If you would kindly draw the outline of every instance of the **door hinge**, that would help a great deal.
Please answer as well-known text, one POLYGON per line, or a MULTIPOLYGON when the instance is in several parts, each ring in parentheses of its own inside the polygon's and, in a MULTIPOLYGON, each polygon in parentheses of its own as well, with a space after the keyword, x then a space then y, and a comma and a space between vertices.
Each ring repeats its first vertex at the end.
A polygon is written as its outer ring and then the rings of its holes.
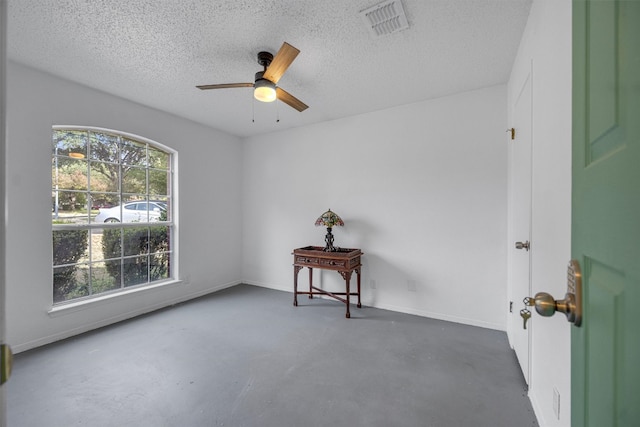
POLYGON ((12 354, 10 346, 6 344, 0 344, 0 385, 4 384, 9 378, 11 374, 12 368, 12 354))
POLYGON ((513 311, 513 301, 510 301, 509 304, 509 312, 512 313, 513 311))

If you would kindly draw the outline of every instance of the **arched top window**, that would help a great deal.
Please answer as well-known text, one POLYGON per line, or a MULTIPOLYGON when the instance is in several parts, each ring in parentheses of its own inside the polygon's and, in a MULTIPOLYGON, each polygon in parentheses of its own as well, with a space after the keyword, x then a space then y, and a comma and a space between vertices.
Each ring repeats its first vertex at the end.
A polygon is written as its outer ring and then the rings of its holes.
POLYGON ((171 257, 173 251, 171 237, 174 229, 173 214, 174 151, 147 139, 120 132, 96 128, 54 127, 52 133, 52 221, 53 243, 53 300, 55 304, 123 290, 133 286, 142 286, 172 278, 171 257))

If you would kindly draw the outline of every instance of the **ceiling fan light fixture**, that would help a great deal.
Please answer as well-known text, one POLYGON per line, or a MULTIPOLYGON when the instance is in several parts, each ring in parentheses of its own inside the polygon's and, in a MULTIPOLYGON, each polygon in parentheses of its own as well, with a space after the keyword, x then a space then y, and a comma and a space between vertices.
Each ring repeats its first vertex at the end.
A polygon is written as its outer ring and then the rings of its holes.
POLYGON ((235 88, 254 88, 254 98, 259 101, 264 102, 274 102, 276 99, 300 112, 305 110, 309 107, 304 103, 277 85, 278 82, 284 73, 299 53, 301 51, 285 42, 275 56, 268 52, 264 51, 258 52, 258 63, 265 68, 256 73, 253 83, 228 83, 222 84, 200 85, 195 87, 201 90, 235 88))
POLYGON ((272 82, 268 80, 264 79, 259 79, 255 81, 254 90, 254 98, 259 101, 264 102, 272 102, 276 100, 276 85, 272 82))

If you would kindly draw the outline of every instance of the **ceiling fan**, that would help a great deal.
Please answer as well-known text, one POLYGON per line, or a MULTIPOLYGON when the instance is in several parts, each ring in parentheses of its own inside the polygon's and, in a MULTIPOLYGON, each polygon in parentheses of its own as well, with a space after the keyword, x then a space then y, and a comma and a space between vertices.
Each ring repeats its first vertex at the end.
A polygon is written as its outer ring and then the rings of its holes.
POLYGON ((268 52, 262 51, 258 53, 258 63, 264 67, 264 70, 255 73, 255 83, 233 83, 223 84, 201 85, 196 87, 202 90, 247 87, 254 87, 254 98, 263 102, 271 102, 277 99, 287 104, 293 108, 301 112, 309 107, 298 99, 283 89, 276 85, 284 73, 299 53, 301 51, 285 42, 275 56, 268 52))

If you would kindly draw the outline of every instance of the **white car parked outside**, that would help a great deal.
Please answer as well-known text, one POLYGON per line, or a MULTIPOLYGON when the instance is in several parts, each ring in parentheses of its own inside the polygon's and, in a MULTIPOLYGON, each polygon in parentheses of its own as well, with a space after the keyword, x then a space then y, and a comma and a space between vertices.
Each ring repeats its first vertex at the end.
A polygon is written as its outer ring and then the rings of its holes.
POLYGON ((148 213, 148 221, 158 221, 162 213, 167 211, 167 203, 160 201, 133 201, 110 208, 101 208, 94 219, 94 223, 125 222, 147 222, 147 211, 148 213))

